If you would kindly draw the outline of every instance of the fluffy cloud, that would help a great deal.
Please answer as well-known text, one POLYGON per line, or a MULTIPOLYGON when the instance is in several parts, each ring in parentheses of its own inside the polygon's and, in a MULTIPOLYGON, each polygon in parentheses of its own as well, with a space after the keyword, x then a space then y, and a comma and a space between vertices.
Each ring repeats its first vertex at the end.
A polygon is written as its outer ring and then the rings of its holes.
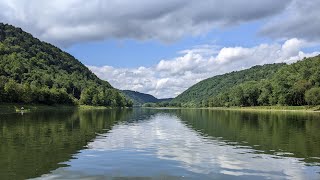
POLYGON ((270 63, 277 63, 282 62, 291 63, 303 58, 318 55, 320 52, 304 53, 301 49, 311 46, 303 40, 294 38, 288 40, 281 44, 263 44, 252 47, 221 47, 214 45, 208 45, 198 46, 192 49, 185 50, 180 52, 181 56, 168 60, 162 60, 157 64, 151 67, 143 67, 127 69, 128 68, 116 68, 108 66, 101 67, 87 66, 101 78, 110 82, 115 87, 121 89, 128 89, 148 93, 160 98, 174 97, 201 80, 220 74, 232 71, 244 69, 256 65, 260 65, 270 63))
POLYGON ((187 1, 183 0, 163 0, 159 1, 141 0, 131 1, 133 0, 93 0, 89 1, 83 0, 57 0, 53 1, 33 0, 2 0, 0 3, 0 21, 10 23, 14 25, 19 26, 40 38, 58 45, 66 46, 85 41, 89 41, 100 40, 108 38, 118 38, 116 39, 130 38, 142 40, 151 39, 157 39, 163 41, 173 41, 187 35, 197 35, 207 32, 211 29, 269 17, 280 13, 290 4, 291 0, 272 1, 266 0, 260 0, 256 1, 248 0, 230 0, 222 2, 218 0, 191 0, 187 1))

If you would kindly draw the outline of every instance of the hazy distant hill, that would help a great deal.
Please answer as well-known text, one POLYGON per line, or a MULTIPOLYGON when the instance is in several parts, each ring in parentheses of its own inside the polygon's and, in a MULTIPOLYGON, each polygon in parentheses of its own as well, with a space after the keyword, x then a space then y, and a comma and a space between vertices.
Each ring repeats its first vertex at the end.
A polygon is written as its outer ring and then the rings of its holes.
POLYGON ((117 90, 112 87, 108 82, 101 80, 85 66, 71 55, 48 43, 39 40, 30 34, 25 32, 21 29, 7 24, 0 23, 0 102, 29 103, 54 104, 79 104, 113 106, 122 106, 129 105, 124 96, 117 90))
POLYGON ((172 98, 164 99, 158 99, 155 97, 149 94, 141 93, 136 91, 126 90, 121 91, 124 93, 127 98, 132 100, 134 105, 139 106, 140 106, 146 103, 156 103, 161 102, 168 101, 172 100, 172 98))

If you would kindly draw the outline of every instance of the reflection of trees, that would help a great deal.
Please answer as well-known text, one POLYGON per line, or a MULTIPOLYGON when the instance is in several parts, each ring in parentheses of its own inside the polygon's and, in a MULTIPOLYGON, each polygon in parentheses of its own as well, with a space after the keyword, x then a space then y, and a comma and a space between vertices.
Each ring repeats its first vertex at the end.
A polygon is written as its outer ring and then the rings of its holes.
MULTIPOLYGON (((167 110, 139 109, 132 110, 127 109, 117 110, 98 110, 70 111, 27 113, 22 116, 19 114, 5 114, 0 116, 0 175, 1 179, 23 179, 35 177, 45 174, 64 165, 58 163, 70 160, 75 153, 84 148, 91 141, 96 137, 97 133, 104 133, 112 128, 115 124, 122 123, 133 123, 150 119, 150 117, 160 112, 177 115, 186 124, 191 128, 202 133, 203 136, 216 137, 221 137, 226 141, 237 142, 271 154, 272 150, 288 152, 294 153, 294 157, 319 157, 320 153, 320 135, 319 131, 320 125, 320 115, 315 113, 292 113, 278 112, 274 113, 266 112, 215 111, 207 110, 167 110)), ((307 162, 318 161, 320 160, 306 160, 307 162)))
POLYGON ((19 114, 1 115, 0 120, 0 171, 1 179, 23 179, 35 177, 49 172, 63 165, 57 163, 68 161, 73 155, 86 146, 89 141, 95 138, 96 134, 111 129, 114 124, 120 120, 132 115, 132 110, 109 110, 107 111, 100 111, 48 112, 44 112, 25 114, 22 116, 19 114))
POLYGON ((272 150, 293 153, 295 157, 307 158, 306 162, 317 161, 314 159, 308 159, 308 157, 319 157, 320 153, 320 135, 319 131, 320 125, 320 114, 314 113, 265 112, 252 112, 230 111, 206 110, 191 110, 189 109, 177 111, 178 116, 180 117, 182 121, 192 128, 203 133, 203 135, 207 135, 213 137, 222 137, 224 140, 234 142, 245 145, 249 145, 258 150, 262 150, 267 153, 273 153, 272 150))

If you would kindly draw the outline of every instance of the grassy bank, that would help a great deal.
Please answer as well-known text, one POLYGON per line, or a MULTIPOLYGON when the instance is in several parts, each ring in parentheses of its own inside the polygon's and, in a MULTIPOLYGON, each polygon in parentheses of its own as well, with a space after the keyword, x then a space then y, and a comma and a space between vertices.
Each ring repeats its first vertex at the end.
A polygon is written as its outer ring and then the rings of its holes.
POLYGON ((185 107, 145 107, 143 108, 160 109, 207 109, 226 110, 232 110, 251 111, 290 111, 309 112, 320 112, 320 106, 259 106, 245 107, 241 107, 234 106, 230 107, 211 107, 203 108, 189 107, 191 108, 185 107))
MULTIPOLYGON (((105 109, 112 109, 111 107, 97 106, 79 105, 81 106, 59 105, 51 105, 53 106, 34 104, 27 104, 29 105, 23 104, 6 103, 4 104, 0 104, 0 114, 7 113, 28 112, 40 111, 51 110, 64 110, 77 109, 84 110, 105 109), (23 110, 21 109, 23 106, 23 110)), ((145 107, 143 108, 160 109, 208 109, 227 110, 231 110, 252 111, 290 111, 311 112, 320 112, 320 106, 265 106, 254 106, 252 107, 218 107, 200 108, 196 108, 174 107, 145 107)))
POLYGON ((320 106, 283 106, 253 106, 251 107, 219 107, 205 108, 208 109, 218 109, 233 110, 237 110, 254 111, 293 111, 310 112, 320 112, 320 106))
POLYGON ((99 106, 95 106, 83 105, 79 105, 81 106, 77 106, 75 107, 82 110, 86 110, 99 109, 113 109, 111 107, 99 106))

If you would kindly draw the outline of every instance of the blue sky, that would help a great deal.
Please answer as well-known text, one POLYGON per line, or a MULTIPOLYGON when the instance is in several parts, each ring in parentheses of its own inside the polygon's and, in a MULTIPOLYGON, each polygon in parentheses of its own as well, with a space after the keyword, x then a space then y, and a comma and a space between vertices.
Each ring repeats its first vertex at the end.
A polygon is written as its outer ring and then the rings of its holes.
POLYGON ((151 94, 159 98, 175 97, 191 86, 202 80, 216 75, 247 68, 268 63, 293 63, 302 58, 318 55, 320 44, 320 14, 316 7, 320 6, 320 0, 307 1, 301 0, 228 0, 224 1, 214 0, 158 0, 138 0, 134 1, 126 0, 96 0, 92 1, 78 0, 58 0, 54 1, 28 0, 1 0, 0 5, 0 21, 20 27, 40 39, 51 43, 70 53, 78 59, 100 78, 110 82, 115 88, 133 90, 151 94))
POLYGON ((175 57, 179 51, 198 45, 205 44, 218 44, 222 46, 229 46, 227 47, 240 46, 249 47, 257 45, 261 43, 268 43, 273 42, 271 38, 259 36, 257 33, 263 24, 261 21, 256 21, 247 23, 236 26, 227 27, 210 31, 199 36, 188 36, 174 42, 162 42, 155 40, 137 41, 133 39, 117 40, 119 39, 109 39, 100 41, 80 43, 64 49, 65 50, 87 65, 100 66, 107 65, 115 67, 123 67, 130 68, 144 66, 151 66, 159 62, 160 60, 175 57))

